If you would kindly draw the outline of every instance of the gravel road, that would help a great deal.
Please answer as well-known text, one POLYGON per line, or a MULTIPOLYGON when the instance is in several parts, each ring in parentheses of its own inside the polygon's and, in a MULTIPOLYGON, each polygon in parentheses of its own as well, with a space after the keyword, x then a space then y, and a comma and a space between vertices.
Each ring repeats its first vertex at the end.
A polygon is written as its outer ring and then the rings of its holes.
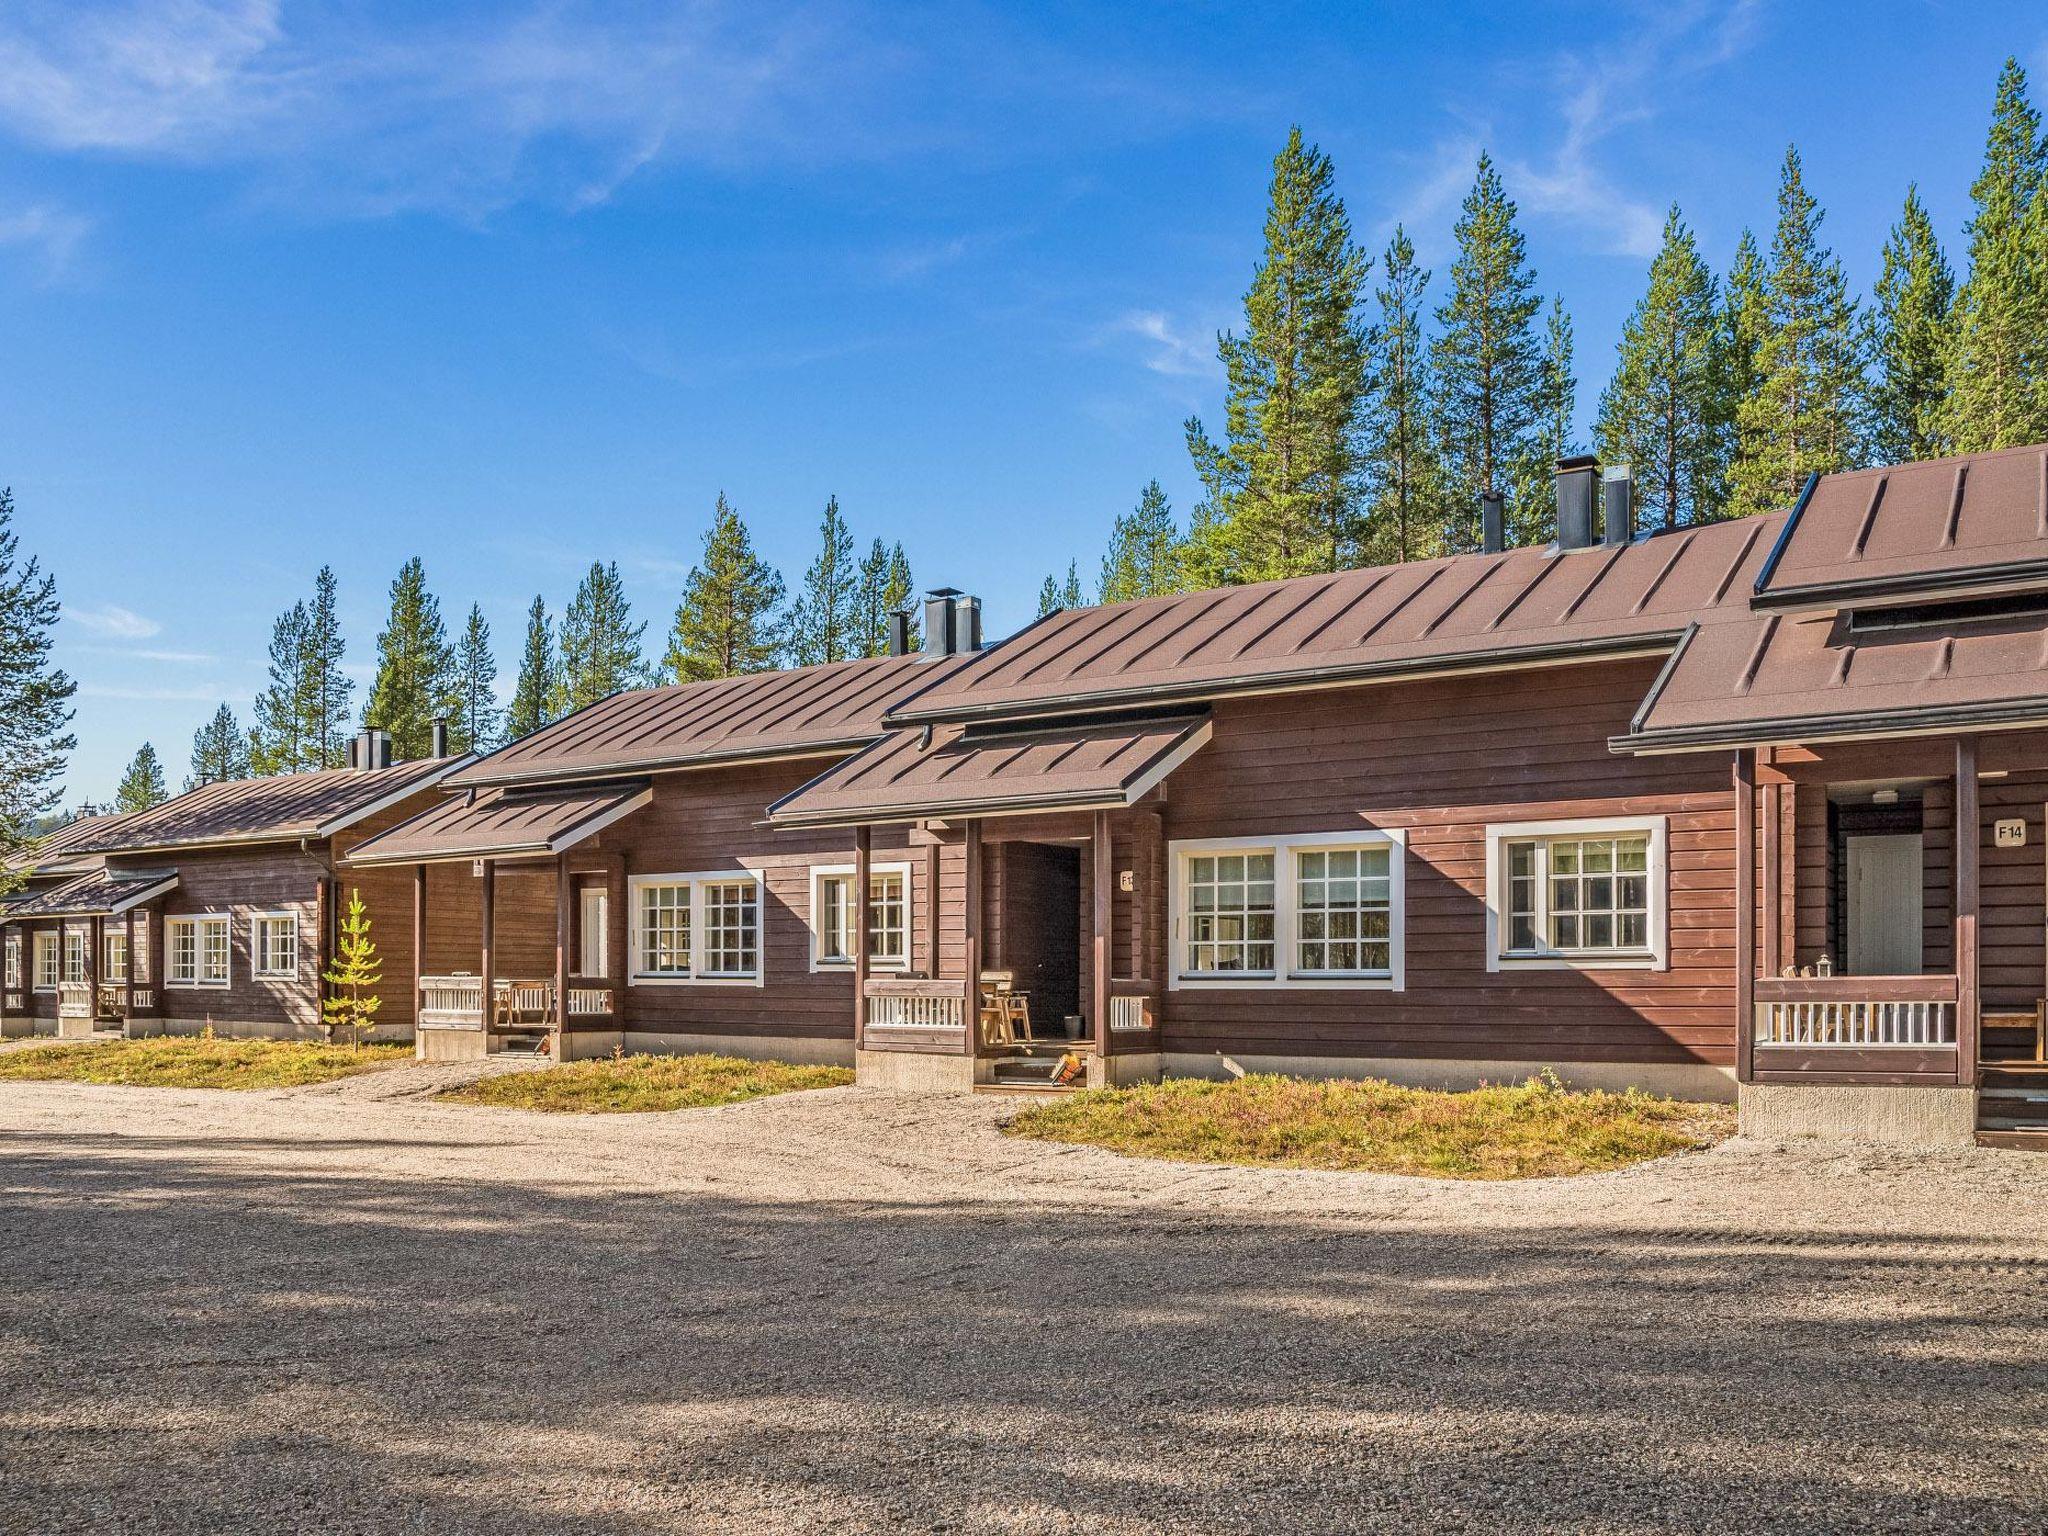
POLYGON ((2048 1156, 1728 1146, 1612 1174, 1510 1186, 1186 1167, 1007 1140, 996 1129, 1009 1100, 895 1097, 847 1088, 672 1115, 560 1118, 437 1104, 422 1096, 461 1069, 407 1068, 308 1089, 246 1095, 0 1083, 0 1530, 28 1532, 644 1532, 2041 1531, 2048 1526, 2048 1156))

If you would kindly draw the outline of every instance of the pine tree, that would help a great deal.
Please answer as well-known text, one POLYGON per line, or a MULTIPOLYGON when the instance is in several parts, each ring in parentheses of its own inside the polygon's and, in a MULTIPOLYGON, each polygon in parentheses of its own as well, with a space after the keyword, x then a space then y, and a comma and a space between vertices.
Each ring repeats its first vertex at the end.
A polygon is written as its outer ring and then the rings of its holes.
POLYGON ((632 624, 629 603, 615 562, 592 564, 564 615, 560 630, 556 706, 558 714, 567 714, 619 692, 645 685, 648 676, 640 645, 646 624, 632 624))
POLYGON ((2028 99, 2026 75, 2016 60, 2008 58, 2000 75, 1983 169, 1971 188, 1974 211, 1969 226, 1969 271, 1956 300, 1946 376, 1949 393, 1943 417, 1946 436, 1958 452, 1972 452, 2029 443, 2048 435, 2048 210, 2040 193, 2048 163, 2039 116, 2028 99))
POLYGON ((1723 485, 1722 516, 1728 513, 1725 497, 1726 481, 1759 456, 1759 413, 1752 408, 1745 418, 1743 406, 1758 399, 1763 373, 1763 349, 1769 326, 1765 263, 1751 231, 1743 230, 1726 283, 1721 325, 1722 356, 1723 454, 1727 467, 1723 485))
POLYGON ((306 604, 301 601, 275 619, 269 649, 269 685, 254 701, 255 724, 251 737, 251 763, 253 772, 263 776, 298 773, 319 766, 317 745, 307 734, 308 669, 310 616, 306 604))
POLYGON ((1579 451, 1573 432, 1577 395, 1572 324, 1560 298, 1554 297, 1546 318, 1537 394, 1538 424, 1514 464, 1508 508, 1508 542, 1512 545, 1547 543, 1556 537, 1555 475, 1558 461, 1579 451))
POLYGON ((854 539, 839 509, 836 496, 828 497, 821 524, 822 549, 806 575, 789 620, 789 649, 795 665, 810 665, 833 662, 861 654, 860 568, 856 564, 854 539))
POLYGON ((1756 390, 1737 405, 1739 430, 1746 454, 1731 471, 1729 505, 1734 516, 1789 506, 1809 473, 1830 473, 1851 467, 1856 459, 1855 424, 1859 414, 1860 345, 1855 310, 1840 263, 1817 239, 1823 213, 1805 188, 1797 148, 1787 148, 1778 196, 1779 217, 1764 285, 1765 329, 1756 390))
POLYGON ((500 744, 502 713, 496 703, 495 688, 498 668, 492 653, 490 630, 479 605, 472 605, 455 653, 455 671, 458 705, 450 724, 450 748, 454 753, 486 752, 500 744))
POLYGON ((1276 160, 1270 188, 1264 255, 1244 300, 1246 330, 1219 336, 1219 354, 1228 375, 1223 444, 1211 441, 1198 417, 1186 422, 1187 443, 1205 491, 1202 544, 1192 552, 1205 580, 1215 585, 1344 568, 1357 560, 1364 531, 1362 472, 1357 427, 1368 388, 1369 337, 1358 312, 1370 268, 1367 258, 1355 247, 1329 158, 1304 142, 1297 126, 1276 160))
POLYGON ((1381 261, 1383 280, 1374 292, 1379 311, 1376 332, 1376 388, 1369 399, 1361 451, 1375 489, 1371 509, 1373 563, 1428 557, 1436 551, 1436 533, 1442 524, 1442 469, 1432 428, 1429 377, 1421 323, 1423 295, 1432 274, 1417 265, 1414 245, 1398 225, 1381 261))
POLYGON ((897 541, 891 548, 882 601, 885 614, 901 612, 909 615, 907 643, 910 650, 915 651, 923 645, 922 622, 915 603, 915 589, 910 565, 901 543, 897 541))
POLYGON ((744 523, 720 492, 711 528, 707 530, 702 562, 690 571, 675 618, 664 668, 676 682, 690 682, 770 669, 776 664, 781 641, 776 611, 786 592, 781 576, 755 554, 744 523))
POLYGON ((162 766, 152 744, 145 742, 131 759, 116 789, 116 808, 124 812, 145 810, 162 803, 169 798, 162 766))
POLYGON ((1055 576, 1049 575, 1040 589, 1038 616, 1042 618, 1056 611, 1084 606, 1085 602, 1078 573, 1078 561, 1070 562, 1069 570, 1063 583, 1055 576))
POLYGON ((1167 594, 1180 589, 1180 557, 1178 537, 1169 500, 1156 478, 1144 487, 1134 511, 1116 518, 1101 568, 1098 602, 1113 603, 1167 594))
POLYGON ((322 1024, 326 1039, 331 1043, 335 1028, 349 1029, 355 1050, 376 1027, 376 1015, 381 1006, 381 961, 371 934, 372 924, 358 889, 352 888, 344 914, 339 922, 335 957, 321 979, 329 990, 322 1002, 322 1024))
POLYGON ((195 733, 191 751, 190 770, 185 786, 186 790, 213 783, 239 780, 251 776, 250 745, 229 705, 223 702, 212 719, 195 733))
POLYGON ((877 537, 860 563, 855 590, 856 621, 854 655, 872 657, 888 654, 888 627, 891 614, 912 611, 911 649, 921 645, 921 628, 915 619, 912 603, 913 588, 910 568, 900 542, 890 547, 877 537))
POLYGON ((348 751, 350 702, 356 683, 341 669, 346 647, 338 616, 336 579, 330 567, 323 566, 317 574, 313 601, 307 606, 301 695, 302 735, 308 744, 311 767, 336 768, 345 765, 348 751))
MULTIPOLYGON (((1506 491, 1515 465, 1525 461, 1545 409, 1544 353, 1533 323, 1541 305, 1515 218, 1516 211, 1489 156, 1481 154, 1474 183, 1453 229, 1459 252, 1450 269, 1450 292, 1436 315, 1441 330, 1430 352, 1449 498, 1444 540, 1447 553, 1478 548, 1479 499, 1488 489, 1506 491)), ((1522 522, 1525 509, 1510 506, 1510 516, 1522 522)))
POLYGON ((57 807, 60 797, 56 783, 77 740, 68 729, 76 683, 51 662, 53 632, 61 613, 53 576, 43 571, 36 556, 22 562, 13 525, 14 505, 10 489, 0 487, 0 890, 6 890, 10 877, 4 873, 29 846, 32 825, 57 807))
POLYGON ((1675 204, 1667 214, 1661 247, 1650 265, 1647 290, 1626 321, 1618 346, 1616 372, 1601 398, 1596 436, 1604 460, 1631 465, 1639 521, 1669 529, 1718 516, 1730 406, 1726 400, 1722 322, 1715 282, 1675 204))
POLYGON ((1868 392, 1865 431, 1870 457, 1879 463, 1898 463, 1940 456, 1944 449, 1945 371, 1954 343, 1952 316, 1954 279, 1916 188, 1909 187, 1900 220, 1891 230, 1882 252, 1882 272, 1873 294, 1870 351, 1874 374, 1868 392))
POLYGON ((551 708, 556 689, 557 668, 552 627, 542 596, 536 595, 529 609, 524 645, 515 690, 506 721, 508 737, 516 739, 539 729, 553 718, 551 708))
POLYGON ((391 732, 394 761, 424 758, 431 750, 434 723, 451 718, 459 706, 453 646, 449 643, 437 598, 428 590, 422 561, 416 556, 405 563, 391 587, 391 608, 387 627, 378 637, 378 668, 364 712, 364 725, 391 732))

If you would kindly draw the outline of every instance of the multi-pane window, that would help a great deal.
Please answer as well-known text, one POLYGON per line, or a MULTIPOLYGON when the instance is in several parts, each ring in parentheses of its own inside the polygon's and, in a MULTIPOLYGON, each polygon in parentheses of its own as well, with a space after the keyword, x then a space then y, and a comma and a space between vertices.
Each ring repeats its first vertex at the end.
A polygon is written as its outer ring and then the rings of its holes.
POLYGON ((296 918, 288 913, 258 915, 252 921, 252 945, 254 969, 258 976, 269 978, 295 977, 298 964, 298 938, 296 918))
POLYGON ((168 960, 165 978, 169 984, 192 986, 227 986, 230 979, 230 943, 229 920, 224 916, 167 919, 165 926, 168 960))
POLYGON ((1391 849, 1386 843, 1366 847, 1300 849, 1295 852, 1296 899, 1295 969, 1303 974, 1387 973, 1391 966, 1391 849))
POLYGON ((1664 829, 1659 817, 1614 822, 1582 821, 1534 824, 1488 829, 1493 861, 1489 878, 1489 904, 1498 927, 1498 958, 1504 960, 1664 965, 1664 829))
POLYGON ((635 969, 639 974, 657 976, 689 976, 692 966, 692 888, 688 883, 643 885, 638 890, 638 955, 635 969))
POLYGON ((9 990, 18 990, 21 985, 21 954, 18 934, 9 933, 5 939, 5 987, 9 990))
MULTIPOLYGON (((870 963, 883 968, 907 964, 907 877, 903 868, 871 869, 867 920, 870 963)), ((820 871, 816 881, 816 959, 819 965, 850 965, 854 956, 854 876, 849 870, 820 871)))
POLYGON ((733 977, 752 976, 756 969, 756 924, 757 886, 753 880, 706 882, 702 887, 704 922, 703 970, 706 975, 733 977))
POLYGON ((1186 914, 1182 969, 1188 974, 1239 973, 1272 973, 1276 963, 1275 852, 1266 850, 1194 855, 1188 859, 1186 881, 1186 914))
POLYGON ((86 978, 86 934, 78 929, 66 928, 63 935, 63 981, 67 984, 82 984, 86 978))
POLYGON ((104 934, 102 979, 109 983, 123 983, 127 982, 129 960, 127 935, 125 931, 111 930, 104 934))
POLYGON ((34 987, 37 991, 56 991, 60 976, 60 950, 58 934, 53 931, 36 933, 33 941, 34 987))
POLYGON ((756 982, 760 975, 760 883, 753 875, 714 874, 638 878, 632 883, 634 920, 631 931, 631 979, 637 981, 756 982))

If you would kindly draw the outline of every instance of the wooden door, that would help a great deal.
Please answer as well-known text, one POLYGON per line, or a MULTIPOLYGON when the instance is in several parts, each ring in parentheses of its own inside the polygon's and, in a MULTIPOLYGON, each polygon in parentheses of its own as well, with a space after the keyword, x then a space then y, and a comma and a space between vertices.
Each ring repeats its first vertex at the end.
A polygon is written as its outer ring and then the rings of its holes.
POLYGON ((1847 837, 1847 971, 1857 975, 1915 975, 1922 968, 1922 840, 1920 834, 1866 834, 1847 837))

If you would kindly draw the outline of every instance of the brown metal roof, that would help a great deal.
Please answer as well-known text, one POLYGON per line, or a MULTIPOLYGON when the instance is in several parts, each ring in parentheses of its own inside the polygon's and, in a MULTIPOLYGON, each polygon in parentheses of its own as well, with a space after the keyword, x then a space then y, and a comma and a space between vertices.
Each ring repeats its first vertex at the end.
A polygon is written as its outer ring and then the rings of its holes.
POLYGON ((1206 713, 1025 729, 941 727, 927 746, 923 730, 897 730, 858 755, 839 764, 770 808, 770 821, 791 825, 830 825, 948 815, 1002 814, 1130 804, 1208 741, 1210 728, 1206 713))
POLYGON ((175 890, 179 877, 174 870, 128 874, 93 874, 7 907, 0 921, 17 922, 91 916, 114 916, 175 890))
POLYGON ((1809 485, 1756 589, 1758 607, 1837 606, 1861 596, 1930 596, 2048 585, 2048 447, 2034 446, 1827 476, 1809 485))
POLYGON ((1702 610, 1746 604, 1753 580, 1784 519, 1775 514, 1640 539, 1632 544, 1560 553, 1537 547, 1373 568, 1061 612, 903 700, 889 714, 890 723, 1051 714, 1143 702, 1192 701, 1232 692, 1253 692, 1658 649, 1669 645, 1702 610))
POLYGON ((856 660, 622 693, 594 704, 502 748, 450 777, 451 787, 573 778, 858 748, 880 737, 885 706, 926 680, 945 676, 970 658, 931 659, 916 655, 856 660))
POLYGON ((96 816, 76 818, 55 829, 38 840, 18 858, 6 865, 9 871, 39 876, 88 871, 100 862, 97 856, 80 853, 80 849, 104 836, 130 813, 110 813, 96 816))
POLYGON ((491 790, 459 795, 353 848, 346 859, 352 865, 408 864, 478 857, 503 857, 560 853, 648 803, 652 795, 646 780, 633 782, 534 790, 491 790))
POLYGON ((1703 623, 1683 641, 1625 735, 1613 740, 1615 749, 1635 752, 1844 738, 2048 720, 2048 614, 1966 624, 1862 630, 1840 616, 1765 613, 1728 622, 1703 623))
POLYGON ((112 853, 229 843, 276 841, 327 836, 370 813, 435 784, 463 759, 428 759, 375 770, 342 769, 221 782, 195 788, 152 809, 119 817, 74 845, 77 852, 112 853))

